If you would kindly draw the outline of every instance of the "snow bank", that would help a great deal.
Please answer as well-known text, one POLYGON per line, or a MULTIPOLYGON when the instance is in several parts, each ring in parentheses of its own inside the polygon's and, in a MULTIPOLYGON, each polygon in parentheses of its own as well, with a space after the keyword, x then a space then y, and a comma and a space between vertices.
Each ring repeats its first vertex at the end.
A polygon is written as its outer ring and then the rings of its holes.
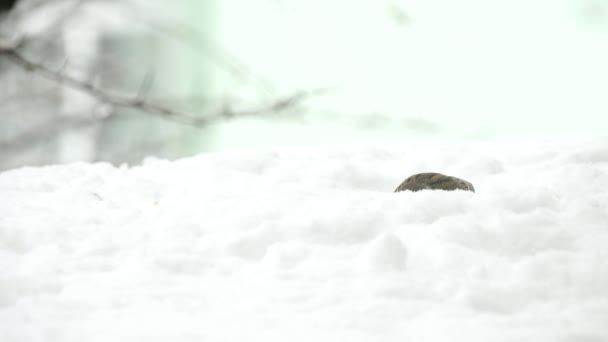
POLYGON ((205 155, 173 162, 152 159, 135 168, 117 167, 106 164, 78 164, 14 170, 0 174, 0 341, 485 341, 608 341, 608 138, 582 142, 559 143, 427 145, 315 151, 205 155), (478 192, 452 191, 391 192, 406 176, 423 171, 441 172, 471 181, 478 192))

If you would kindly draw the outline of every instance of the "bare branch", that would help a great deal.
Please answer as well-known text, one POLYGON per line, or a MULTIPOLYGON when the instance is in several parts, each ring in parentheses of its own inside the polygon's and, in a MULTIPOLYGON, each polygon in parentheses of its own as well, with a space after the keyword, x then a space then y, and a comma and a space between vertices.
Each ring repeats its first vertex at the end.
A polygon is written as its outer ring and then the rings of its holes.
POLYGON ((141 99, 144 98, 147 93, 148 93, 154 82, 154 75, 152 71, 153 70, 148 70, 144 76, 144 78, 138 90, 137 94, 137 98, 141 99))
POLYGON ((269 94, 274 94, 274 87, 271 81, 262 76, 257 74, 243 61, 233 54, 218 42, 204 32, 188 25, 184 22, 173 19, 168 19, 166 15, 160 18, 151 11, 147 10, 144 16, 141 11, 145 11, 145 7, 126 7, 130 9, 131 17, 147 26, 158 33, 167 36, 188 46, 195 52, 200 54, 208 58, 222 68, 228 71, 234 77, 240 79, 242 82, 252 84, 260 93, 269 94))
MULTIPOLYGON (((63 25, 70 19, 72 15, 85 5, 90 4, 92 0, 54 0, 52 1, 45 0, 41 1, 19 1, 17 5, 10 14, 10 22, 15 23, 25 21, 27 16, 33 20, 40 20, 40 16, 44 16, 46 24, 44 27, 44 37, 50 37, 59 34, 63 25)), ((23 32, 12 32, 19 35, 23 32)))
POLYGON ((59 70, 54 70, 42 63, 34 62, 22 54, 18 46, 11 48, 0 48, 0 55, 5 57, 24 70, 30 72, 57 83, 86 94, 99 102, 110 106, 135 110, 156 115, 169 120, 197 127, 202 127, 218 121, 232 118, 254 116, 279 112, 288 108, 293 107, 309 98, 321 95, 329 91, 329 88, 321 88, 310 91, 302 91, 274 101, 267 105, 256 109, 235 111, 226 107, 210 115, 201 116, 179 111, 149 102, 139 97, 132 98, 110 93, 91 82, 72 77, 63 72, 63 67, 59 70))

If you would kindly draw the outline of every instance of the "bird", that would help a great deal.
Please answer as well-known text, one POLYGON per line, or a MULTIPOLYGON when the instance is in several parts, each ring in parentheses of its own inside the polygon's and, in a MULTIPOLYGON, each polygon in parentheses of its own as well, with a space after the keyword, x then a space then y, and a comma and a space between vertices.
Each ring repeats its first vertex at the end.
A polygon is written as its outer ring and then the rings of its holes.
POLYGON ((469 182, 458 178, 438 173, 426 172, 428 173, 421 173, 413 175, 407 178, 396 188, 394 192, 406 191, 407 190, 414 192, 427 189, 436 190, 463 190, 475 192, 473 185, 469 182))

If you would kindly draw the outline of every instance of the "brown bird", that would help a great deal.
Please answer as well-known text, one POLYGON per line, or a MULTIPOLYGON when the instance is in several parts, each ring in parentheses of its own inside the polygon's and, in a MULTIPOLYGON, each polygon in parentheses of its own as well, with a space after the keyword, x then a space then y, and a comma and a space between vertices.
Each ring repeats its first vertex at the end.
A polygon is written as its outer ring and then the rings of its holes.
POLYGON ((426 189, 439 190, 457 190, 457 189, 475 192, 473 185, 469 182, 458 178, 437 173, 419 173, 421 174, 416 174, 409 177, 398 186, 395 192, 406 191, 404 190, 417 191, 426 189))

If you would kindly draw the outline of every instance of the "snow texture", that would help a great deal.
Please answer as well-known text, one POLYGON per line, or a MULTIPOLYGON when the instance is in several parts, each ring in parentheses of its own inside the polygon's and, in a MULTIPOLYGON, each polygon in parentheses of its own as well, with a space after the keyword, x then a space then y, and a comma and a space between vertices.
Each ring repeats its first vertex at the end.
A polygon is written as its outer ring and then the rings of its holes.
POLYGON ((203 155, 174 162, 152 159, 137 167, 116 167, 102 163, 26 168, 0 173, 0 341, 480 341, 526 341, 601 342, 608 338, 608 138, 580 142, 420 145, 313 151, 226 153, 203 155), (415 173, 432 171, 456 176, 471 181, 478 192, 458 191, 392 192, 402 180, 415 173))

